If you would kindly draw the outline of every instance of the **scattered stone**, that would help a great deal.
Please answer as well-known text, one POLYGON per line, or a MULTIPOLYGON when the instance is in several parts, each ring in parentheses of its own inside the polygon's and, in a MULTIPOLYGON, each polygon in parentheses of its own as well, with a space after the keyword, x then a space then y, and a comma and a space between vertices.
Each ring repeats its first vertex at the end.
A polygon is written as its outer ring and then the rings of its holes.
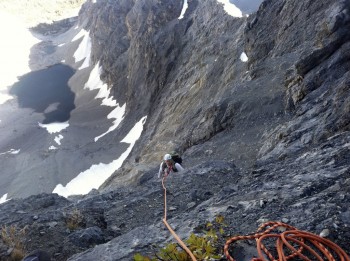
POLYGON ((281 221, 286 224, 288 224, 289 220, 288 218, 282 218, 282 220, 281 221))
POLYGON ((98 227, 90 227, 90 228, 79 230, 69 235, 68 238, 73 244, 78 246, 81 247, 88 247, 92 245, 104 243, 104 236, 102 230, 98 227))
POLYGON ((12 247, 8 249, 6 254, 9 255, 11 255, 12 251, 13 253, 14 247, 13 249, 12 247))
POLYGON ((51 229, 52 228, 56 226, 57 226, 58 222, 52 221, 54 222, 49 222, 48 225, 51 229))
POLYGON ((189 209, 197 205, 196 204, 195 202, 191 202, 187 204, 187 209, 189 209))
POLYGON ((330 233, 330 230, 328 229, 323 229, 319 235, 321 236, 319 237, 328 237, 330 233))
POLYGON ((283 226, 279 226, 278 228, 277 226, 277 230, 281 233, 285 232, 287 229, 287 228, 283 226))
POLYGON ((260 199, 259 203, 261 208, 263 208, 265 206, 266 202, 264 199, 260 199))
POLYGON ((259 226, 269 221, 269 219, 265 218, 259 218, 256 222, 259 226))

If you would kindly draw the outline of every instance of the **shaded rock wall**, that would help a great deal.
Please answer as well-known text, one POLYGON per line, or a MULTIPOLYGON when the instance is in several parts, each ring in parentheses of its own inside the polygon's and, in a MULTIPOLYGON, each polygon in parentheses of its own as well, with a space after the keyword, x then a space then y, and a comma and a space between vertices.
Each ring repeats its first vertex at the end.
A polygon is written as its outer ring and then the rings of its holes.
POLYGON ((93 40, 92 46, 93 52, 92 57, 94 61, 100 61, 104 68, 103 79, 112 86, 114 95, 120 103, 127 102, 127 108, 128 112, 137 112, 142 111, 143 115, 148 112, 153 97, 161 86, 159 82, 164 81, 164 69, 173 61, 165 60, 163 56, 158 56, 158 50, 168 48, 163 45, 161 49, 162 41, 161 34, 165 31, 173 34, 169 28, 172 20, 176 19, 181 11, 181 5, 180 1, 119 1, 118 3, 108 2, 87 3, 81 11, 81 16, 84 18, 89 17, 86 22, 93 40))
MULTIPOLYGON (((249 168, 254 162, 262 142, 261 138, 263 133, 270 130, 287 117, 284 112, 284 103, 285 89, 283 85, 285 72, 292 64, 293 60, 289 57, 275 57, 268 60, 264 60, 250 52, 249 41, 250 34, 246 24, 246 18, 235 18, 228 15, 217 1, 189 1, 189 7, 184 18, 178 21, 181 4, 177 2, 178 12, 167 12, 167 20, 160 17, 160 21, 167 21, 160 27, 153 24, 149 24, 148 35, 139 30, 137 34, 128 34, 131 40, 123 55, 126 66, 119 67, 121 63, 114 62, 113 73, 109 64, 102 63, 109 80, 116 76, 113 82, 113 90, 121 97, 129 97, 130 103, 129 115, 136 114, 140 111, 148 112, 148 119, 141 139, 135 146, 129 161, 115 176, 137 176, 139 172, 134 170, 157 162, 166 151, 175 149, 181 152, 188 151, 189 165, 204 160, 206 151, 212 151, 211 157, 233 159, 239 167, 249 168), (134 68, 126 57, 126 52, 133 62, 148 68, 148 72, 137 67, 132 73, 128 73, 129 79, 122 80, 125 70, 134 68), (252 60, 248 63, 242 62, 239 57, 243 51, 247 51, 252 60), (193 153, 187 149, 204 144, 197 152, 193 153), (120 90, 128 83, 127 91, 133 90, 131 96, 120 90), (151 42, 139 41, 146 35, 151 42), (213 144, 204 142, 210 141, 221 133, 213 144), (148 56, 147 61, 141 56, 148 56), (136 56, 129 56, 137 52, 136 56)), ((133 16, 130 10, 126 17, 133 16)), ((256 30, 269 30, 260 25, 262 29, 256 30)), ((114 183, 125 183, 120 180, 114 183)))
MULTIPOLYGON (((183 1, 136 2, 135 4, 123 1, 118 4, 110 2, 85 5, 81 12, 82 16, 81 22, 89 28, 93 41, 93 60, 101 62, 104 70, 103 79, 109 83, 118 102, 127 104, 127 119, 139 118, 147 113, 148 118, 143 135, 133 151, 129 163, 125 164, 125 169, 130 170, 141 164, 149 166, 156 163, 166 151, 174 149, 183 152, 194 145, 200 144, 211 139, 218 133, 225 132, 219 139, 225 144, 230 136, 236 141, 236 149, 224 150, 220 144, 213 155, 219 159, 223 157, 241 161, 237 164, 248 168, 253 163, 261 143, 260 136, 281 121, 285 116, 283 111, 284 105, 283 98, 285 94, 283 84, 284 70, 289 67, 289 61, 276 70, 282 70, 280 74, 276 73, 271 79, 269 72, 275 71, 278 58, 274 59, 273 63, 261 61, 259 65, 250 66, 239 59, 242 52, 249 48, 245 46, 245 34, 246 18, 239 19, 227 15, 220 4, 215 1, 189 1, 189 6, 184 19, 178 20, 183 1)), ((200 151, 213 150, 209 147, 200 151)), ((129 173, 122 170, 118 172, 129 173)))
MULTIPOLYGON (((347 45, 349 38, 347 31, 349 20, 347 1, 330 3, 309 1, 297 4, 293 1, 264 1, 257 12, 247 18, 238 19, 227 15, 217 1, 207 1, 203 2, 191 1, 184 19, 179 21, 170 12, 167 26, 162 27, 159 33, 153 34, 157 43, 166 43, 155 45, 149 55, 156 54, 156 59, 149 62, 154 69, 143 82, 145 90, 155 90, 147 96, 140 90, 135 92, 146 98, 139 101, 136 108, 149 107, 148 121, 141 140, 135 147, 126 172, 135 168, 135 163, 148 164, 158 159, 168 150, 176 149, 184 153, 190 164, 204 160, 209 152, 211 157, 222 159, 233 159, 237 165, 248 171, 258 158, 275 149, 275 153, 271 154, 272 158, 284 157, 285 152, 280 152, 279 148, 285 149, 284 138, 294 140, 305 145, 292 145, 292 153, 296 152, 298 146, 306 148, 311 144, 316 144, 338 132, 348 128, 348 104, 347 98, 348 79, 347 45), (248 63, 244 63, 238 58, 244 50, 249 58, 248 63), (334 89, 335 97, 325 90, 334 89), (284 130, 288 133, 295 132, 290 139, 284 130), (301 139, 300 133, 309 133, 301 139), (311 115, 304 115, 307 110, 311 115), (154 76, 158 81, 154 82, 154 76)), ((141 44, 133 47, 136 52, 145 53, 141 44)), ((138 85, 136 80, 131 80, 131 86, 138 85)), ((149 31, 155 30, 151 24, 149 31)), ((139 64, 147 64, 141 59, 139 64)))
POLYGON ((297 51, 301 54, 291 68, 288 69, 286 76, 285 85, 287 89, 287 109, 292 110, 295 116, 292 120, 275 130, 266 141, 260 152, 261 156, 272 158, 279 156, 289 154, 293 154, 299 151, 306 150, 315 145, 321 144, 330 138, 334 136, 349 130, 349 116, 348 112, 349 102, 348 98, 349 84, 349 62, 347 61, 349 45, 349 38, 345 28, 349 26, 349 17, 347 14, 349 10, 349 6, 344 2, 339 2, 327 7, 324 14, 317 12, 315 16, 319 18, 316 20, 318 26, 313 30, 314 36, 307 48, 301 48, 297 51), (268 151, 270 154, 264 156, 268 151))

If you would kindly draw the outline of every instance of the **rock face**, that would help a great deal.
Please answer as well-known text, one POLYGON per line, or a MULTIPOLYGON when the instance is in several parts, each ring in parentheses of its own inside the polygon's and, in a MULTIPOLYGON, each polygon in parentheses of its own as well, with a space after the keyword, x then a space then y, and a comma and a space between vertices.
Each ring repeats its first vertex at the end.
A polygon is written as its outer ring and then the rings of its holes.
MULTIPOLYGON (((188 0, 188 8, 183 19, 178 20, 183 2, 169 0, 101 1, 88 1, 81 10, 79 22, 89 29, 92 40, 92 61, 101 63, 103 70, 102 79, 109 84, 119 104, 127 103, 125 119, 116 136, 121 135, 143 116, 148 116, 143 133, 126 162, 100 189, 85 196, 66 199, 53 195, 37 195, 24 200, 13 200, 0 206, 0 225, 28 226, 24 242, 29 251, 39 248, 47 249, 55 260, 131 260, 135 252, 152 253, 152 245, 162 245, 172 240, 161 221, 163 213, 163 190, 156 176, 159 161, 164 153, 175 149, 184 155, 185 172, 170 176, 167 185, 171 193, 168 197, 170 222, 181 238, 186 238, 192 230, 214 219, 216 215, 223 215, 229 227, 227 234, 249 233, 254 231, 263 220, 282 220, 298 228, 318 234, 326 230, 329 238, 350 253, 350 190, 350 72, 350 37, 348 33, 350 22, 350 1, 327 1, 267 0, 261 4, 258 11, 245 18, 230 17, 220 4, 213 0, 202 1, 188 0), (248 63, 239 58, 243 51, 248 55, 248 63)), ((0 244, 1 255, 4 259, 8 252, 8 246, 0 244)))

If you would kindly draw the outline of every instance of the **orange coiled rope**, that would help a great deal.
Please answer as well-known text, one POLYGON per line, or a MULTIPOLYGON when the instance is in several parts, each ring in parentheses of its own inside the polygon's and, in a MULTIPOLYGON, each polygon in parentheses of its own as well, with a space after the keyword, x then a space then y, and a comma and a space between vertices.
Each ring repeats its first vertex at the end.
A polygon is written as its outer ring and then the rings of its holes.
POLYGON ((167 220, 167 205, 166 194, 165 180, 167 176, 166 174, 162 179, 162 184, 164 191, 164 215, 163 222, 168 229, 176 240, 177 240, 181 247, 186 251, 193 261, 197 261, 197 260, 193 254, 184 243, 178 236, 168 223, 167 220))
POLYGON ((224 248, 224 252, 228 260, 235 261, 231 256, 228 250, 229 247, 233 242, 241 240, 248 240, 255 239, 257 243, 258 258, 253 258, 252 261, 266 261, 262 250, 271 261, 285 261, 298 256, 300 259, 310 261, 310 255, 320 261, 327 260, 334 261, 338 260, 345 261, 350 261, 349 257, 342 248, 329 240, 308 232, 302 231, 281 222, 267 222, 260 226, 256 234, 252 235, 231 237, 233 238, 227 240, 224 248), (276 238, 276 245, 278 256, 276 260, 261 241, 267 238, 276 238), (287 230, 279 234, 270 232, 280 227, 283 227, 287 230), (283 249, 287 249, 292 253, 286 256, 283 249), (299 249, 294 248, 291 243, 298 246, 299 249), (265 227, 269 227, 265 231, 260 233, 265 227), (304 254, 308 253, 309 258, 304 254), (334 254, 338 257, 335 260, 334 254), (307 252, 302 252, 307 249, 307 252))

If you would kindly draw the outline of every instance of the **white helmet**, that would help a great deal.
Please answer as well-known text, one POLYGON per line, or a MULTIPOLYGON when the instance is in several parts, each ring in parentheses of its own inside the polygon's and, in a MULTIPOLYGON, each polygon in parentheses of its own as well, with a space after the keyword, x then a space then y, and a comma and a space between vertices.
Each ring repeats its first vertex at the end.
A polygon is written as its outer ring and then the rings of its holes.
POLYGON ((166 160, 171 160, 172 158, 170 154, 165 154, 163 159, 166 160))

